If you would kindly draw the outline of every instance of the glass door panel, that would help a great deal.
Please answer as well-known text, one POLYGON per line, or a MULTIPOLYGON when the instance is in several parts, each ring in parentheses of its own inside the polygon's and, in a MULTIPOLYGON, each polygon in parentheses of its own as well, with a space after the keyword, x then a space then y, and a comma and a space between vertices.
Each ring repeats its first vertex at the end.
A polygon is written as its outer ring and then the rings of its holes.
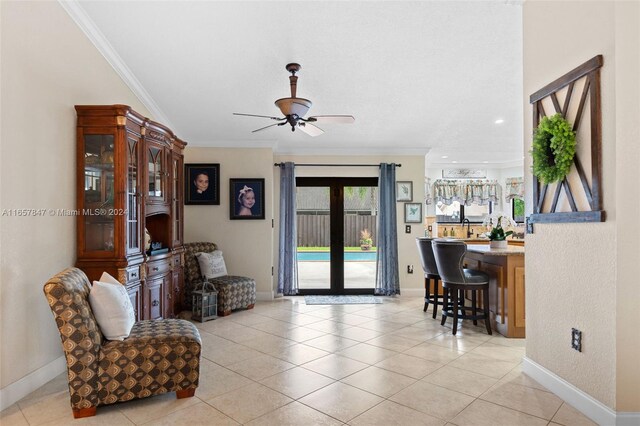
POLYGON ((139 191, 138 155, 139 144, 137 139, 127 138, 127 172, 126 203, 127 250, 127 254, 133 254, 141 252, 141 241, 139 221, 140 219, 140 203, 137 202, 139 191))
POLYGON ((376 230, 377 188, 366 186, 344 186, 343 213, 344 275, 344 289, 373 289, 375 285, 377 251, 376 238, 376 230))
POLYGON ((182 183, 183 163, 182 156, 173 154, 172 157, 172 208, 173 221, 172 232, 173 245, 181 245, 183 238, 181 233, 182 231, 180 224, 182 220, 181 213, 182 212, 181 207, 183 203, 182 196, 182 183))
POLYGON ((297 178, 297 245, 299 289, 302 294, 372 294, 375 286, 376 254, 375 238, 377 195, 377 178, 297 178))
POLYGON ((84 135, 84 193, 83 206, 85 251, 114 251, 114 245, 114 135, 84 135))
POLYGON ((162 200, 165 195, 164 181, 163 177, 165 173, 164 166, 163 149, 154 146, 150 146, 147 153, 148 157, 148 196, 153 199, 157 199, 162 200))
POLYGON ((297 187, 296 191, 297 213, 297 241, 298 275, 299 289, 304 290, 318 289, 327 291, 331 289, 331 246, 330 231, 331 227, 330 220, 330 188, 326 186, 297 187))

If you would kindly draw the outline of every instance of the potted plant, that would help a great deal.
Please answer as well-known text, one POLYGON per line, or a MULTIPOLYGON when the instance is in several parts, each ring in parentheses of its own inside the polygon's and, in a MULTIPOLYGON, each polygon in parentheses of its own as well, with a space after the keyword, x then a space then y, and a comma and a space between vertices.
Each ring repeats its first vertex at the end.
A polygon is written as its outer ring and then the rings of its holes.
POLYGON ((372 241, 371 234, 368 230, 369 229, 363 229, 360 233, 360 244, 361 250, 366 251, 371 249, 372 245, 372 241))
POLYGON ((507 243, 506 238, 514 232, 511 230, 517 226, 515 222, 511 217, 507 216, 500 212, 496 212, 487 216, 483 222, 483 225, 487 227, 488 231, 483 234, 486 237, 490 239, 490 247, 492 248, 507 249, 507 243))

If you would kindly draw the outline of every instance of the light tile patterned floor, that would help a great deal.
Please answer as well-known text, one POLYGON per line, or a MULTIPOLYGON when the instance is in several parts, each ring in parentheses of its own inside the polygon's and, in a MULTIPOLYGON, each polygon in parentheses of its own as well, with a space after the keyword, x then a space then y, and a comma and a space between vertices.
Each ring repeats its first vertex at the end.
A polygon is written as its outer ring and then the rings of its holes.
POLYGON ((382 305, 305 305, 303 297, 290 297, 268 302, 258 302, 253 310, 235 312, 229 316, 197 325, 203 338, 201 382, 194 398, 178 400, 170 394, 99 408, 96 417, 72 420, 65 373, 1 413, 1 425, 198 425, 301 425, 474 425, 594 425, 590 420, 521 372, 521 360, 524 354, 524 340, 507 339, 499 335, 488 336, 482 324, 475 326, 464 322, 456 337, 452 337, 450 328, 431 318, 431 311, 422 312, 422 298, 386 298, 382 305))

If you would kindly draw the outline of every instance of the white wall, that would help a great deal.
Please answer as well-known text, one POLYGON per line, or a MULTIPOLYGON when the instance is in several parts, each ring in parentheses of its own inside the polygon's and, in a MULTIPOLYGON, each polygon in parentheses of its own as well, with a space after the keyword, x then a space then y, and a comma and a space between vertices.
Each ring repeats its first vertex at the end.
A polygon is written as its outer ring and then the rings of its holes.
MULTIPOLYGON (((57 2, 2 2, 0 28, 2 58, 1 69, 1 187, 0 204, 3 209, 41 209, 75 209, 75 174, 76 134, 75 104, 128 104, 142 114, 151 116, 57 2)), ((62 371, 63 365, 60 338, 42 290, 46 279, 75 263, 75 217, 18 217, 0 216, 0 254, 1 259, 0 328, 1 332, 0 363, 1 408, 20 398, 62 371)))
POLYGON ((624 412, 640 412, 640 340, 638 336, 638 324, 640 324, 640 298, 638 290, 638 266, 640 262, 640 251, 637 246, 640 239, 640 229, 637 225, 640 212, 638 165, 640 165, 640 120, 640 63, 640 2, 621 2, 615 6, 616 106, 616 240, 617 245, 616 298, 616 410, 624 412))
POLYGON ((273 255, 273 237, 272 220, 274 216, 274 196, 273 189, 274 162, 271 148, 204 148, 187 146, 185 150, 185 163, 220 163, 220 206, 198 206, 188 205, 184 207, 184 220, 185 242, 207 241, 216 243, 223 252, 229 274, 255 278, 258 300, 269 300, 273 298, 273 288, 271 271, 273 255), (265 178, 265 220, 230 220, 229 191, 229 178, 265 178))
MULTIPOLYGON (((535 224, 535 233, 526 237, 527 252, 526 263, 527 357, 612 409, 619 411, 640 411, 640 373, 638 333, 640 297, 637 287, 638 242, 640 236, 636 222, 640 212, 637 204, 638 162, 638 30, 640 24, 637 2, 594 2, 526 1, 523 6, 524 40, 524 152, 530 151, 532 130, 531 107, 528 103, 529 95, 597 54, 605 56, 601 75, 602 101, 602 182, 603 206, 608 219, 603 223, 535 224), (583 331, 583 353, 576 352, 570 348, 570 331, 573 326, 583 331)), ((525 173, 527 210, 531 212, 532 183, 530 173, 525 173)), ((530 169, 530 156, 526 156, 525 171, 530 169)))
MULTIPOLYGON (((379 156, 275 156, 275 162, 293 161, 297 164, 319 163, 324 164, 378 164, 382 162, 388 163, 393 162, 402 164, 401 168, 396 168, 396 181, 413 181, 413 202, 419 202, 424 203, 424 156, 395 156, 391 155, 379 156)), ((411 224, 411 233, 405 233, 403 203, 397 203, 399 269, 401 293, 404 296, 419 296, 423 294, 424 280, 420 265, 415 238, 424 235, 424 228, 422 224, 411 224), (407 274, 407 265, 414 265, 414 274, 407 274)), ((296 167, 296 176, 325 176, 348 177, 377 177, 380 170, 376 167, 296 167)), ((275 171, 275 185, 274 192, 277 201, 279 194, 279 172, 275 171)), ((276 237, 278 232, 277 225, 278 221, 276 212, 276 237)), ((275 243, 275 253, 277 253, 277 237, 275 243)))

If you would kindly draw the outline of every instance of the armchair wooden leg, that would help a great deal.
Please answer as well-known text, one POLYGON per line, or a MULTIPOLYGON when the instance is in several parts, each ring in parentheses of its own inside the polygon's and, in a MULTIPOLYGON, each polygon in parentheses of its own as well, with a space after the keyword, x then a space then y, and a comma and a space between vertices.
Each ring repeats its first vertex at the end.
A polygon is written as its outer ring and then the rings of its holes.
POLYGON ((80 409, 73 409, 73 415, 75 419, 95 416, 96 414, 97 407, 94 406, 92 407, 80 409))
POLYGON ((218 311, 218 316, 223 317, 230 315, 233 312, 230 310, 226 310, 228 311, 218 311))
POLYGON ((249 310, 254 308, 254 304, 251 304, 247 306, 246 309, 249 310))
POLYGON ((180 399, 192 397, 195 395, 195 388, 190 388, 188 389, 178 390, 176 391, 176 395, 177 399, 180 399))

